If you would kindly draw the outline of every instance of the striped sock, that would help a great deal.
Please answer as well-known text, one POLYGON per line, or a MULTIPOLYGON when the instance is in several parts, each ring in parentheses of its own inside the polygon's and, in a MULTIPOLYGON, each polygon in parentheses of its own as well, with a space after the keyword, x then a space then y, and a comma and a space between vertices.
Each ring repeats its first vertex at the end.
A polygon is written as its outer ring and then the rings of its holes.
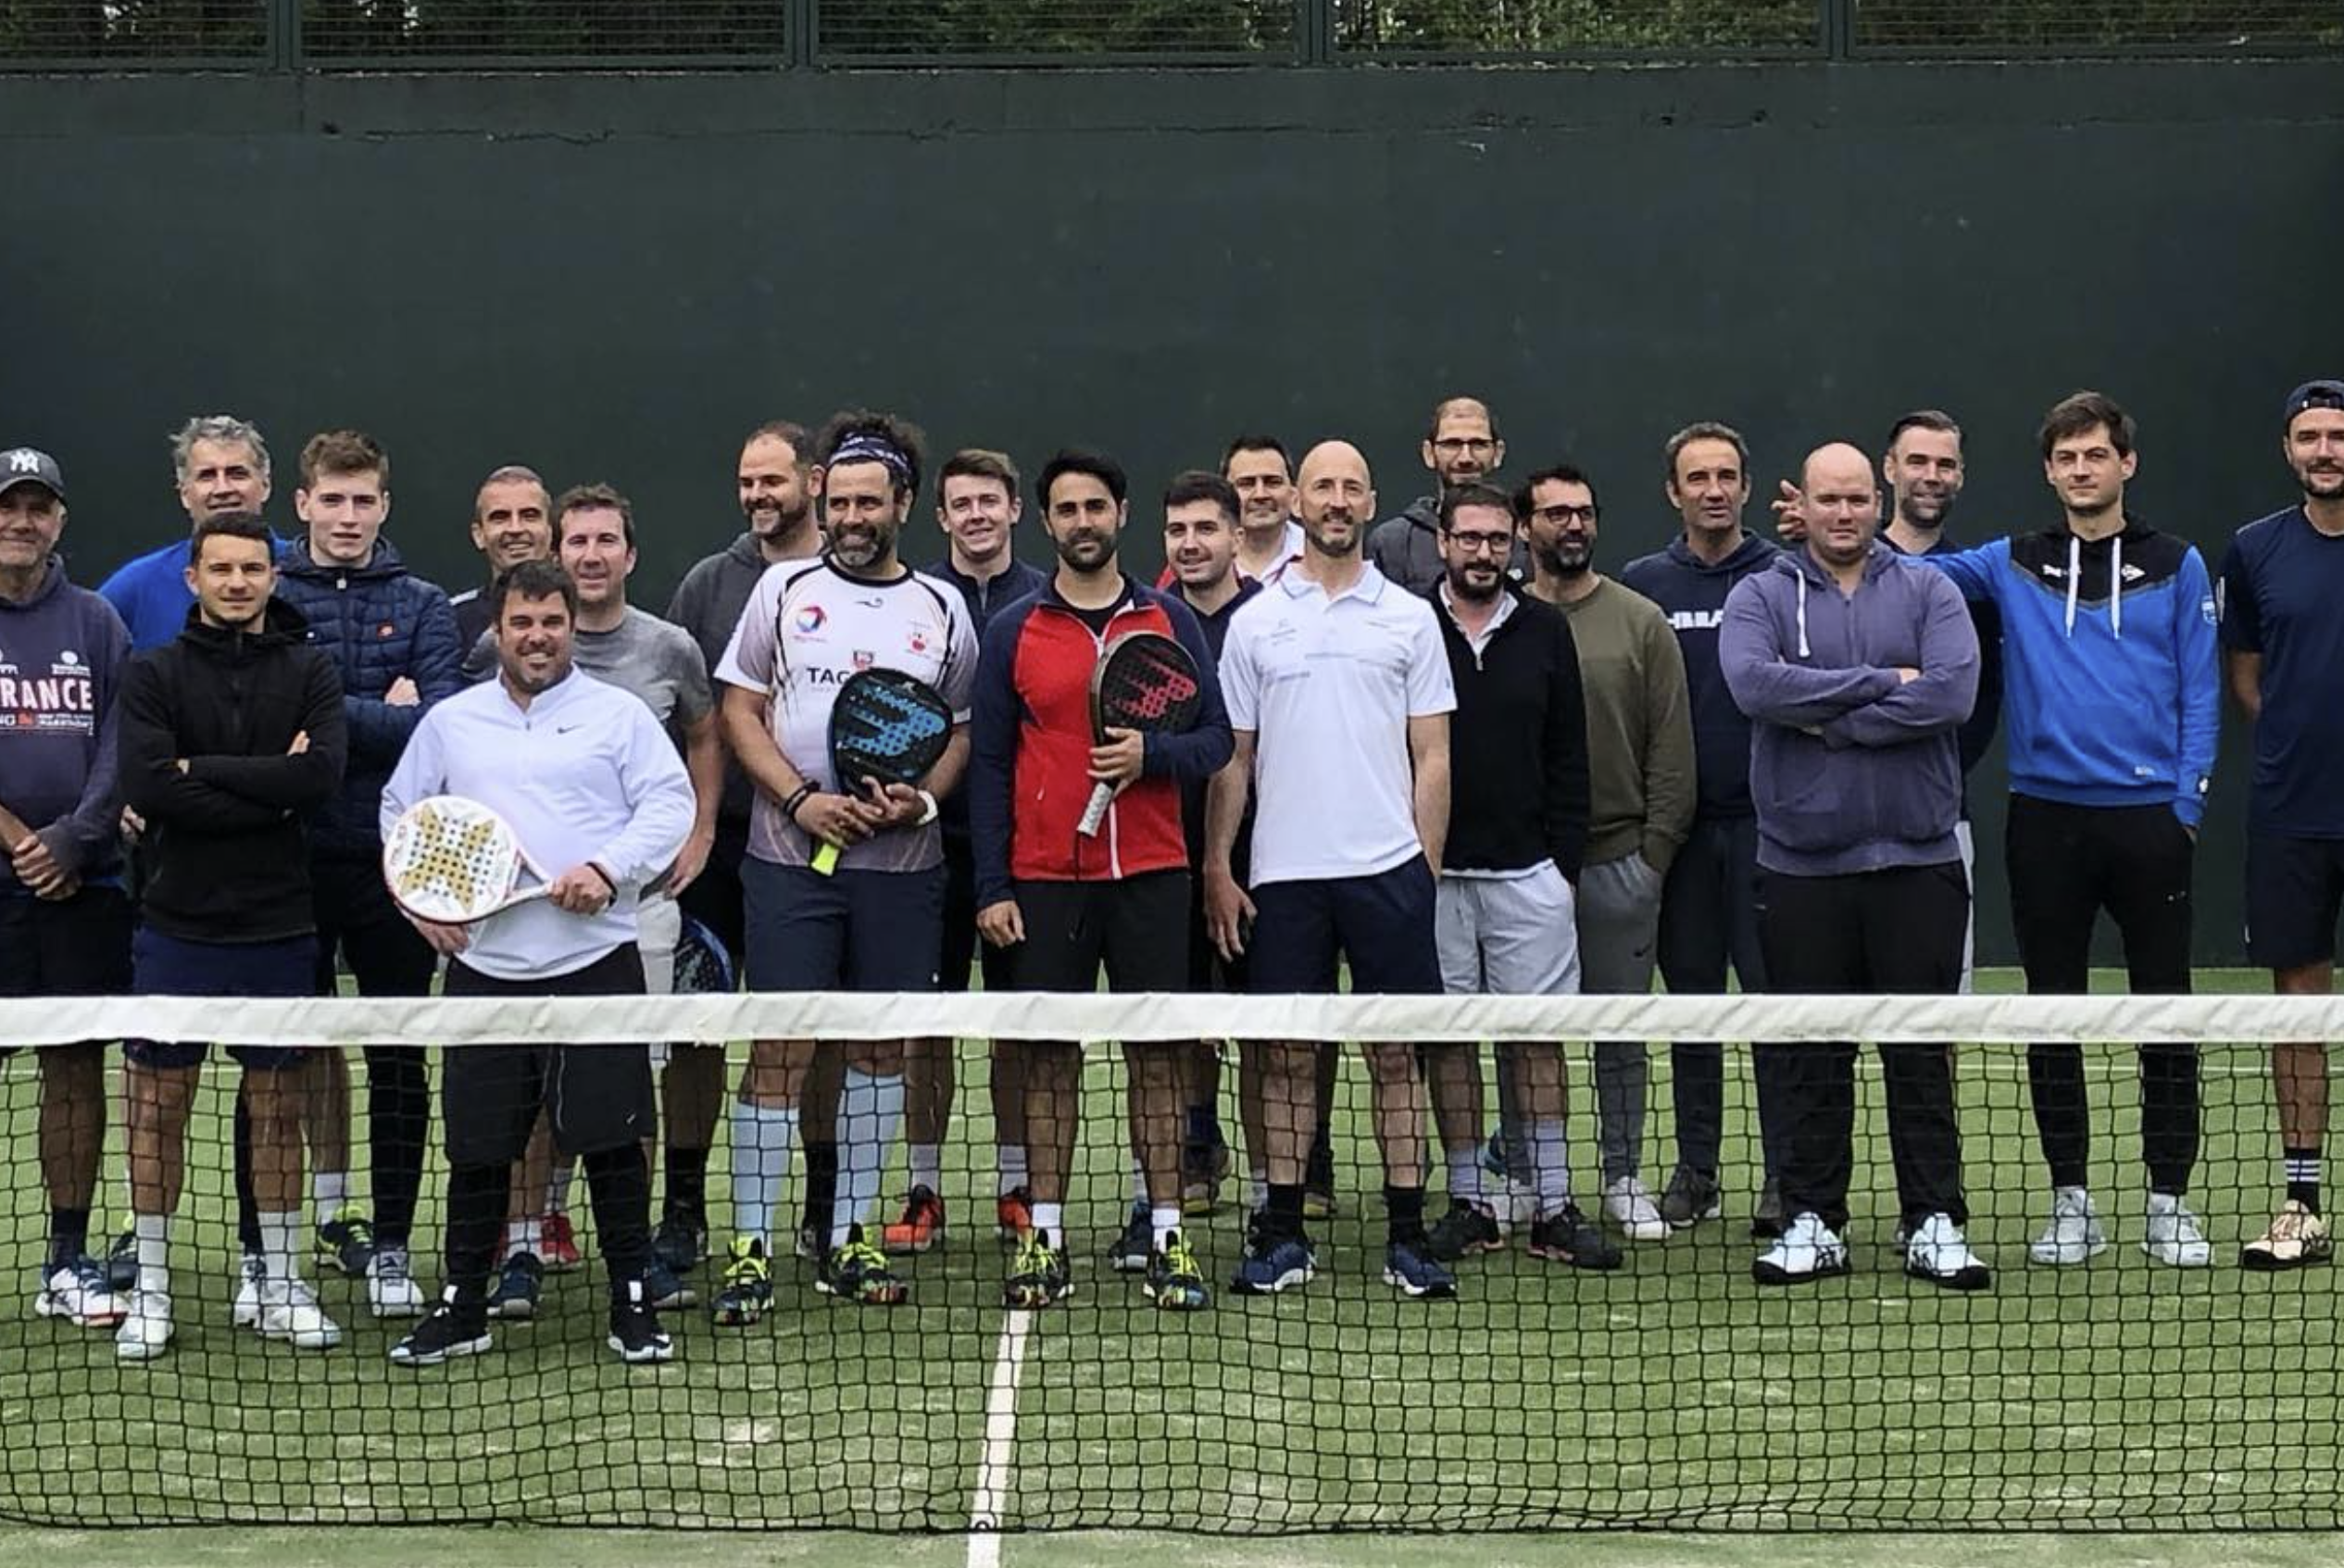
POLYGON ((2288 1198, 2302 1203, 2315 1213, 2320 1210, 2321 1154, 2317 1147, 2300 1148, 2289 1148, 2283 1150, 2283 1169, 2288 1198))

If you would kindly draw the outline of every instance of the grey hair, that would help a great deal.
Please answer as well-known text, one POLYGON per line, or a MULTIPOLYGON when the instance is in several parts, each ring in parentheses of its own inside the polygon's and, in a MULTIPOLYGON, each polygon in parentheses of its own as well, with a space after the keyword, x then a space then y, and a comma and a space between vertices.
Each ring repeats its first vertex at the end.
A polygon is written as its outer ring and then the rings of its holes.
POLYGON ((188 477, 193 445, 199 441, 244 444, 252 451, 260 476, 265 482, 272 474, 269 448, 257 425, 232 415, 216 414, 193 417, 171 436, 171 450, 176 480, 182 484, 188 477))

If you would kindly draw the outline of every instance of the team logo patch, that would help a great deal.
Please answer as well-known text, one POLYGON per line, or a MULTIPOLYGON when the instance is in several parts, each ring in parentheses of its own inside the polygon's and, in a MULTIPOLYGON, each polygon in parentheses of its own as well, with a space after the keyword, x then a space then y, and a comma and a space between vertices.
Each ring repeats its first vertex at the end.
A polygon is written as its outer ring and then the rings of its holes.
POLYGON ((391 622, 386 621, 380 624, 375 632, 379 641, 392 638, 395 633, 395 626, 391 622))
POLYGON ((819 604, 808 604, 798 610, 794 618, 795 628, 801 633, 810 634, 819 631, 826 621, 826 614, 819 604))

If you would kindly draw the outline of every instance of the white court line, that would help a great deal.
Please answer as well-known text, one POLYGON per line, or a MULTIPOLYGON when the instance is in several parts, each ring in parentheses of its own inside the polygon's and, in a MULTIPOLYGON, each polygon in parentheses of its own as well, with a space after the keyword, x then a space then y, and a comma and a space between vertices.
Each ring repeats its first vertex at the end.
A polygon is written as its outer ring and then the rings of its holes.
POLYGON ((1033 1323, 1033 1312, 1021 1309, 1007 1312, 992 1371, 986 1400, 984 1442, 970 1518, 967 1568, 998 1568, 1002 1556, 1001 1524, 1013 1475, 1017 1402, 1033 1323))

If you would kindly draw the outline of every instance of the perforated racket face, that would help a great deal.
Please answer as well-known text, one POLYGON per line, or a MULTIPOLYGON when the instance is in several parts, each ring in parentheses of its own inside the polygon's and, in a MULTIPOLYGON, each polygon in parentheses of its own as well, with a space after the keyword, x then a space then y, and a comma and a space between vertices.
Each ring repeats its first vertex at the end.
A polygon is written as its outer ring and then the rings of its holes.
POLYGON ((1172 638, 1154 633, 1134 633, 1118 639, 1107 649, 1096 675, 1093 714, 1101 731, 1109 727, 1157 733, 1177 733, 1194 726, 1201 699, 1201 683, 1197 668, 1185 649, 1172 638))
POLYGON ((890 670, 859 671, 840 686, 830 718, 829 734, 834 778, 839 789, 854 790, 865 777, 884 783, 915 784, 936 765, 950 740, 952 711, 938 694, 916 678, 890 670))
POLYGON ((464 797, 443 795, 420 801, 395 822, 383 844, 383 872, 392 896, 403 908, 421 918, 453 924, 478 920, 504 906, 519 879, 524 860, 509 826, 490 809, 464 797))
POLYGON ((722 943, 704 923, 685 914, 674 957, 673 991, 677 994, 729 994, 736 988, 733 960, 722 943))

